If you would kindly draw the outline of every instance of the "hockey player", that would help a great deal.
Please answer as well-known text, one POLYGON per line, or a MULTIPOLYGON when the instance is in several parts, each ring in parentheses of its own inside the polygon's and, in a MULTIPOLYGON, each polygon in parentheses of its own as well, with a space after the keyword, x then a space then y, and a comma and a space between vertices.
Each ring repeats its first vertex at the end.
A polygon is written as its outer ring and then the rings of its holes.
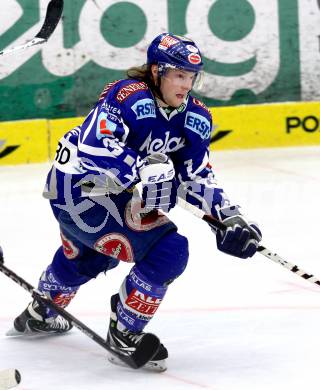
MULTIPOLYGON (((203 65, 200 51, 193 41, 185 37, 164 33, 156 37, 148 48, 146 65, 128 70, 128 78, 108 84, 94 107, 81 125, 67 133, 59 142, 55 160, 48 175, 44 196, 49 199, 54 215, 60 226, 62 245, 55 254, 52 261, 40 278, 38 289, 59 305, 65 307, 75 295, 81 285, 116 266, 121 261, 134 263, 118 292, 111 297, 111 316, 107 339, 109 345, 116 353, 130 356, 143 355, 147 365, 164 369, 168 351, 155 335, 143 332, 145 327, 155 314, 165 295, 169 285, 184 272, 188 259, 188 240, 178 233, 175 225, 162 211, 167 212, 177 204, 177 195, 224 222, 229 228, 223 232, 214 230, 218 249, 230 255, 242 258, 253 257, 262 236, 257 225, 246 220, 236 205, 232 205, 223 190, 216 182, 209 161, 209 145, 212 126, 211 114, 204 104, 189 93, 199 80, 203 65), (141 199, 135 189, 141 185, 141 199)), ((34 300, 15 321, 14 326, 17 332, 66 332, 71 328, 70 323, 34 300)))

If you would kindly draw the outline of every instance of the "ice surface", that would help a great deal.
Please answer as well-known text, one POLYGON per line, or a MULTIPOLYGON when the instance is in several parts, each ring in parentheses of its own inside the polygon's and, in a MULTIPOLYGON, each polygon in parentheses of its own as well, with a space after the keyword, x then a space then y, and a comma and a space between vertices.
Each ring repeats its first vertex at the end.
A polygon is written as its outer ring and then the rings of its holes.
MULTIPOLYGON (((136 371, 112 365, 107 361, 105 351, 76 329, 64 336, 38 339, 8 338, 4 334, 11 326, 13 318, 24 309, 30 298, 26 292, 2 274, 0 278, 0 369, 18 368, 22 375, 21 390, 64 390, 141 389, 164 390, 191 389, 232 390, 288 390, 315 389, 319 387, 320 313, 320 289, 257 253, 253 260, 244 261, 221 254, 215 248, 215 239, 207 225, 178 207, 169 214, 179 227, 180 232, 188 236, 190 245, 190 262, 184 274, 170 286, 168 294, 148 329, 159 335, 169 350, 168 370, 161 374, 136 371)), ((289 261, 320 277, 319 217, 320 181, 320 147, 311 147, 213 153, 213 164, 218 177, 232 200, 242 205, 246 216, 259 222, 264 236, 263 244, 289 261)), ((6 265, 34 285, 43 269, 51 260, 51 256, 59 244, 58 228, 47 203, 41 196, 44 180, 49 164, 31 165, 0 168, 0 243, 4 248, 6 265)), ((83 286, 69 307, 69 311, 101 335, 105 337, 108 320, 110 295, 116 291, 131 266, 123 263, 117 268, 83 286)))

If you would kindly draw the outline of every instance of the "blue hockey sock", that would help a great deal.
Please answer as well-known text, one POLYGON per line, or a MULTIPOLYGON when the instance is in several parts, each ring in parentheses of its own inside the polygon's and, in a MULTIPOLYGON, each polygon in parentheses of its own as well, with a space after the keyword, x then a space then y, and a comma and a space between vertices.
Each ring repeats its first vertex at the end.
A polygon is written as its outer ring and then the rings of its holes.
POLYGON ((120 299, 117 305, 118 328, 122 331, 121 326, 135 333, 142 331, 151 319, 157 310, 166 292, 167 288, 166 286, 161 286, 151 282, 134 266, 122 284, 119 293, 120 299))
MULTIPOLYGON (((45 271, 41 275, 38 285, 38 290, 43 293, 54 302, 61 307, 65 308, 75 296, 80 286, 66 286, 62 283, 59 280, 54 273, 51 265, 49 265, 45 271)), ((46 318, 56 317, 58 313, 46 307, 46 318)))

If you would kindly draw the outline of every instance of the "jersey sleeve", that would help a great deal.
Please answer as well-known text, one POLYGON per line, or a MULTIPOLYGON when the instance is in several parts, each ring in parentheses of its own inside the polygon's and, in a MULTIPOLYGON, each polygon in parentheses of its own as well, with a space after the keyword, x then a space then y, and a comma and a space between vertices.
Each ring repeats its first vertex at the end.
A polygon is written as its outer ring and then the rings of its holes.
POLYGON ((86 169, 89 173, 103 177, 111 178, 119 187, 126 188, 132 185, 137 179, 137 169, 141 163, 140 156, 126 145, 126 139, 129 133, 129 129, 125 122, 124 114, 116 97, 120 82, 111 84, 109 89, 105 89, 100 99, 96 105, 85 120, 81 127, 81 132, 78 145, 78 157, 80 158, 82 167, 86 169))
POLYGON ((179 183, 179 196, 191 204, 202 210, 208 214, 220 219, 224 218, 223 214, 227 209, 238 214, 238 206, 232 206, 228 197, 221 186, 216 179, 215 174, 209 160, 209 154, 210 140, 212 125, 212 119, 211 114, 204 109, 199 110, 195 109, 186 113, 185 123, 186 147, 179 150, 174 157, 177 178, 179 183))

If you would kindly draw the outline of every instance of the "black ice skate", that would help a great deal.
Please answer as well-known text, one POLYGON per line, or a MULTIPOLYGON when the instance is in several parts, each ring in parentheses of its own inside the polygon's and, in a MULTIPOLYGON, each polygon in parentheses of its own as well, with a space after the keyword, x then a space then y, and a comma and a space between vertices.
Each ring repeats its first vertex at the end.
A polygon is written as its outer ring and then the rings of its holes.
POLYGON ((9 331, 6 335, 37 334, 61 334, 69 331, 72 327, 69 321, 60 316, 55 317, 45 318, 45 309, 44 305, 35 300, 28 305, 28 307, 14 320, 14 328, 11 332, 9 331))
POLYGON ((118 294, 111 296, 111 313, 108 333, 106 342, 115 353, 109 356, 109 361, 116 364, 123 365, 123 361, 119 359, 116 355, 126 355, 139 360, 139 366, 142 366, 141 362, 144 361, 143 367, 155 371, 166 371, 165 359, 168 357, 168 351, 160 342, 158 338, 153 334, 144 332, 134 333, 126 329, 120 331, 117 327, 118 322, 116 312, 116 308, 119 297, 118 294))

